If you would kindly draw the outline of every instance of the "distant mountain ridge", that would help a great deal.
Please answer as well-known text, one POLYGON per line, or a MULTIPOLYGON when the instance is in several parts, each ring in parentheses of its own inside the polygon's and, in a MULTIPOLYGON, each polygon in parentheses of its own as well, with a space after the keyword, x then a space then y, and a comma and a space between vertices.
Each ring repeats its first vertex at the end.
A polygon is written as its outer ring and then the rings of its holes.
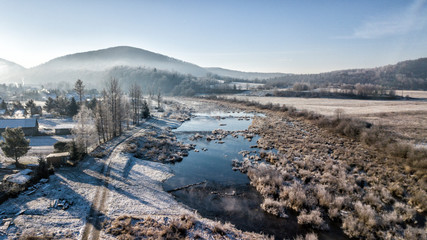
POLYGON ((427 90, 427 58, 418 58, 420 59, 403 61, 396 64, 373 68, 357 69, 341 70, 317 74, 295 74, 274 78, 268 80, 269 84, 279 87, 287 87, 292 85, 297 82, 302 82, 320 85, 335 85, 349 84, 353 85, 358 83, 365 84, 371 84, 380 85, 392 89, 427 90))
POLYGON ((0 58, 0 76, 2 76, 5 78, 9 78, 13 77, 17 74, 21 73, 21 72, 25 71, 25 68, 22 66, 13 62, 3 59, 0 58))
MULTIPOLYGON (((427 57, 414 60, 403 61, 396 64, 375 68, 341 70, 331 72, 315 74, 258 73, 254 72, 244 72, 220 68, 206 68, 160 54, 137 48, 125 46, 119 46, 110 48, 72 54, 56 58, 35 67, 27 69, 15 63, 0 58, 0 83, 21 82, 32 84, 59 83, 64 82, 70 85, 78 79, 82 79, 91 87, 99 87, 99 83, 111 77, 115 77, 126 81, 128 77, 135 81, 136 77, 132 76, 132 72, 137 72, 141 68, 151 71, 157 70, 202 78, 207 77, 219 79, 226 78, 253 80, 257 79, 266 81, 268 83, 282 85, 291 85, 296 82, 309 82, 319 84, 367 83, 378 84, 394 88, 421 89, 427 89, 427 57), (118 67, 125 67, 118 71, 112 70, 118 67), (124 74, 123 69, 130 72, 124 74), (110 74, 118 74, 113 76, 110 74)), ((152 76, 161 76, 157 73, 152 76)), ((159 79, 150 79, 154 82, 159 79)))
POLYGON ((119 46, 110 48, 86 52, 72 54, 56 58, 36 67, 36 69, 45 68, 65 69, 69 70, 71 69, 101 71, 117 66, 143 67, 150 68, 157 68, 163 70, 173 71, 190 74, 197 76, 202 76, 206 75, 207 71, 199 66, 163 55, 137 48, 125 46, 119 46))

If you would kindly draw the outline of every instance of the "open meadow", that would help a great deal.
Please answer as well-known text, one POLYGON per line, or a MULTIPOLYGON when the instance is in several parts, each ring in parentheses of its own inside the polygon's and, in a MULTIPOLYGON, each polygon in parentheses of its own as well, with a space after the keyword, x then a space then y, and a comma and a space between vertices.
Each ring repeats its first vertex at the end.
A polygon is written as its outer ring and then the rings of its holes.
MULTIPOLYGON (((262 104, 268 104, 268 103, 292 106, 299 110, 303 110, 312 111, 327 116, 336 116, 338 108, 342 115, 363 120, 371 123, 375 125, 379 125, 394 133, 396 137, 404 141, 412 142, 418 146, 427 146, 427 101, 403 101, 397 100, 393 101, 371 100, 339 99, 317 98, 295 98, 273 97, 239 96, 231 95, 227 98, 235 98, 242 100, 256 101, 262 104)), ((406 91, 419 96, 427 96, 427 92, 423 91, 406 91)))

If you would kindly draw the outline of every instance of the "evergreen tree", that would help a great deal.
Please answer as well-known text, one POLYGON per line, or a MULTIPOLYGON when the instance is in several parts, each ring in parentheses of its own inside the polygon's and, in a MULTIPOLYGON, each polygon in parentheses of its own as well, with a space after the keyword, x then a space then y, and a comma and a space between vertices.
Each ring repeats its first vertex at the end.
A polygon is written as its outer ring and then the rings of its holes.
POLYGON ((142 107, 142 111, 141 115, 143 119, 144 117, 144 119, 149 117, 150 115, 150 111, 146 100, 144 100, 143 103, 142 107))
POLYGON ((84 88, 85 86, 83 85, 83 81, 79 79, 78 79, 75 84, 74 89, 79 96, 79 103, 81 107, 83 99, 84 92, 84 88))
POLYGON ((94 96, 94 98, 87 102, 86 104, 87 108, 92 109, 90 110, 95 111, 97 103, 97 100, 94 96))
POLYGON ((15 101, 13 104, 13 110, 23 110, 25 109, 20 101, 18 100, 19 101, 15 101))
POLYGON ((45 111, 50 112, 55 109, 55 100, 50 97, 46 100, 44 107, 45 111))
POLYGON ((74 98, 73 96, 68 106, 68 114, 66 115, 73 117, 71 116, 75 116, 78 112, 79 107, 74 98))
POLYGON ((83 156, 82 151, 81 153, 77 147, 77 143, 76 145, 75 141, 73 141, 71 142, 70 151, 70 159, 74 161, 80 160, 83 156))
POLYGON ((7 105, 5 101, 3 99, 0 105, 0 109, 3 109, 7 111, 8 109, 7 110, 7 105))
POLYGON ((25 105, 26 110, 30 115, 31 116, 35 114, 38 114, 38 110, 36 104, 35 105, 34 100, 31 99, 27 101, 26 106, 25 105))
POLYGON ((5 132, 2 133, 2 136, 5 140, 0 142, 0 146, 6 156, 9 157, 13 158, 15 161, 16 166, 19 167, 20 165, 18 161, 19 158, 27 153, 30 148, 29 145, 29 140, 25 139, 25 135, 21 127, 17 128, 6 128, 5 132))
POLYGON ((24 116, 27 115, 27 112, 21 102, 18 100, 19 101, 15 101, 13 104, 13 107, 11 113, 11 115, 13 115, 15 111, 20 110, 24 110, 24 116))
MULTIPOLYGON (((69 116, 70 114, 70 103, 66 98, 62 97, 57 97, 55 100, 55 102, 54 111, 60 115, 61 116, 69 116)), ((74 104, 77 112, 78 107, 76 103, 74 104)), ((74 101, 75 103, 75 100, 74 101)))

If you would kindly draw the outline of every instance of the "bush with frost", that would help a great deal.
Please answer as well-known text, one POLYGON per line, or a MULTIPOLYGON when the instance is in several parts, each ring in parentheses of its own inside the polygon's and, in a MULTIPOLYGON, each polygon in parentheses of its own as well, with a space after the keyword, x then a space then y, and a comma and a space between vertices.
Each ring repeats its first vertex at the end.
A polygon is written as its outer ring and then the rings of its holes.
POLYGON ((318 208, 307 213, 307 211, 305 210, 301 211, 300 215, 297 217, 298 221, 298 224, 303 225, 309 225, 314 228, 316 229, 325 230, 329 229, 328 225, 327 225, 322 217, 322 214, 318 208))
POLYGON ((270 198, 265 198, 262 204, 261 203, 261 208, 265 211, 269 213, 279 217, 286 218, 288 217, 285 211, 285 207, 284 204, 278 201, 276 201, 270 198))

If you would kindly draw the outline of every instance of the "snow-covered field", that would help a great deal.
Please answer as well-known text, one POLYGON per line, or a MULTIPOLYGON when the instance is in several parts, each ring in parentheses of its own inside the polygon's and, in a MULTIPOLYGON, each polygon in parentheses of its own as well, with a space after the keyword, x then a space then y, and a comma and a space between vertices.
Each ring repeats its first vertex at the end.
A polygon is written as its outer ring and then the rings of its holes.
POLYGON ((71 118, 41 118, 39 119, 38 120, 39 126, 39 130, 42 132, 46 132, 48 133, 54 131, 54 129, 65 129, 63 128, 71 129, 75 126, 76 122, 71 118))
POLYGON ((53 146, 56 142, 61 141, 67 142, 72 140, 72 136, 70 135, 55 135, 53 136, 37 136, 27 137, 30 141, 30 146, 31 148, 27 154, 29 156, 45 156, 53 152, 54 151, 54 147, 53 146))
POLYGON ((255 101, 264 104, 270 103, 291 106, 293 106, 301 110, 303 109, 329 116, 334 116, 336 109, 342 109, 346 115, 357 116, 365 114, 374 114, 396 112, 409 112, 426 111, 427 107, 427 101, 393 101, 371 100, 343 99, 317 98, 276 97, 262 97, 248 96, 228 95, 227 98, 236 98, 240 100, 244 100, 255 101))

